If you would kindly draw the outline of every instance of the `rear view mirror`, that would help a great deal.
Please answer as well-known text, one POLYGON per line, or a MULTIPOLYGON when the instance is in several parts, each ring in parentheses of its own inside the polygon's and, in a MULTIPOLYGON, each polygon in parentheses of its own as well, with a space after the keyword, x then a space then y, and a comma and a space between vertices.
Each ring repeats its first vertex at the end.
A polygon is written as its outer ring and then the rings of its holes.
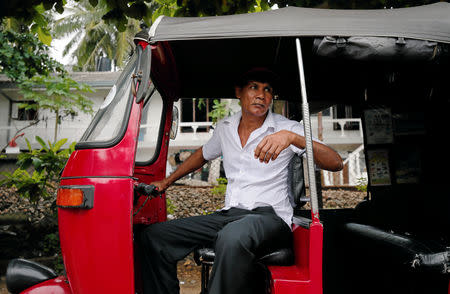
POLYGON ((139 62, 137 67, 137 71, 134 75, 138 77, 139 85, 136 94, 136 103, 140 103, 145 97, 149 88, 151 83, 150 78, 151 55, 151 46, 147 46, 140 54, 139 62))
POLYGON ((177 107, 175 106, 173 106, 172 117, 172 123, 170 131, 170 139, 174 140, 176 138, 178 129, 179 119, 179 112, 177 107))

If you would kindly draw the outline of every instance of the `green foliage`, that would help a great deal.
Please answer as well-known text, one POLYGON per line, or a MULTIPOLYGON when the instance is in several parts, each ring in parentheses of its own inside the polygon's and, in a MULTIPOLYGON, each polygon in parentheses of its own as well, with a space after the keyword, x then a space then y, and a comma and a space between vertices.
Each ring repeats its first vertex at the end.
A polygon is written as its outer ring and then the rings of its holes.
POLYGON ((171 200, 172 199, 170 199, 166 197, 166 204, 167 214, 174 214, 176 207, 171 200))
POLYGON ((64 72, 63 66, 59 63, 51 58, 48 53, 48 47, 41 43, 32 33, 19 33, 9 30, 2 30, 0 33, 0 73, 4 74, 14 82, 21 82, 36 75, 41 75, 46 76, 53 72, 64 72))
POLYGON ((60 115, 76 115, 78 110, 85 113, 93 113, 92 105, 94 103, 82 94, 84 92, 92 92, 92 90, 87 84, 78 83, 69 77, 65 76, 43 76, 39 75, 23 81, 19 85, 20 91, 26 101, 20 105, 18 106, 27 109, 45 109, 50 110, 54 113, 56 117, 54 129, 54 141, 57 141, 57 126, 60 122, 60 115), (27 101, 31 101, 34 103, 28 103, 27 101))
POLYGON ((59 251, 60 247, 59 237, 58 233, 50 233, 45 236, 43 241, 41 243, 40 241, 40 246, 45 254, 47 254, 44 256, 48 256, 54 254, 54 253, 59 251))
POLYGON ((96 57, 105 56, 114 61, 115 65, 119 67, 123 66, 130 54, 133 48, 133 38, 139 29, 139 20, 128 18, 124 18, 123 29, 119 30, 111 23, 102 18, 108 11, 108 7, 106 1, 96 1, 80 0, 78 4, 74 6, 66 8, 67 15, 55 21, 52 26, 52 30, 57 38, 64 37, 70 37, 71 38, 63 52, 64 56, 73 50, 72 56, 76 58, 77 64, 74 70, 92 71, 96 69, 96 57))
POLYGON ((73 142, 68 149, 61 149, 63 145, 67 142, 67 138, 54 143, 46 142, 37 135, 35 140, 40 144, 42 148, 38 150, 33 150, 28 140, 26 139, 29 150, 29 152, 19 154, 17 164, 20 167, 12 173, 6 172, 0 173, 6 178, 0 181, 0 185, 4 185, 8 187, 16 187, 17 193, 23 197, 30 199, 30 201, 35 203, 42 198, 46 199, 51 196, 48 191, 49 188, 54 188, 51 183, 58 179, 61 171, 64 167, 70 154, 73 152, 76 142, 73 142), (31 176, 27 170, 31 167, 34 169, 31 176))
POLYGON ((51 58, 48 54, 48 47, 41 43, 36 37, 29 33, 20 33, 10 30, 0 31, 0 73, 4 74, 14 82, 16 82, 25 100, 36 102, 29 104, 25 101, 21 106, 27 109, 32 108, 49 109, 57 115, 56 124, 62 111, 64 115, 75 114, 77 110, 87 113, 92 113, 92 102, 85 97, 81 92, 91 92, 92 90, 87 85, 78 83, 68 77, 66 72, 62 65, 51 58), (44 90, 36 88, 38 86, 45 89, 44 90), (50 75, 55 72, 59 75, 50 75))
POLYGON ((45 255, 46 256, 50 256, 54 255, 56 258, 53 263, 53 264, 52 268, 59 274, 63 274, 64 270, 64 265, 61 253, 59 235, 56 231, 55 233, 50 233, 45 236, 43 241, 39 242, 39 246, 42 250, 45 255))
POLYGON ((218 185, 214 186, 211 190, 211 192, 213 195, 217 195, 221 196, 225 195, 226 190, 227 186, 227 179, 225 178, 220 177, 216 179, 218 180, 217 181, 218 185))
POLYGON ((66 4, 66 0, 23 0, 21 1, 4 1, 6 5, 6 11, 2 9, 2 17, 0 21, 9 21, 13 20, 23 28, 21 31, 24 32, 25 28, 35 34, 43 44, 50 46, 52 40, 49 28, 48 29, 49 13, 46 12, 51 9, 59 13, 64 12, 64 5, 66 4))
MULTIPOLYGON (((220 99, 214 99, 213 102, 212 111, 209 112, 209 117, 212 118, 213 123, 216 123, 221 119, 230 115, 231 111, 228 107, 228 103, 225 101, 220 101, 220 99)), ((200 109, 207 106, 204 98, 203 98, 198 99, 197 107, 200 109)), ((196 99, 194 97, 194 104, 196 99)))
POLYGON ((14 187, 17 189, 17 193, 23 197, 28 199, 32 202, 36 203, 40 198, 48 198, 48 194, 46 188, 50 186, 45 180, 45 176, 41 173, 35 172, 31 175, 25 170, 19 169, 15 170, 12 174, 8 172, 4 172, 0 173, 6 178, 0 181, 0 185, 4 185, 7 187, 14 187))
POLYGON ((362 177, 357 179, 357 183, 356 187, 358 191, 365 192, 367 192, 367 179, 364 177, 362 177))
POLYGON ((63 111, 67 114, 76 114, 77 111, 81 111, 85 113, 92 113, 93 111, 92 107, 93 103, 91 100, 87 99, 83 92, 92 92, 92 89, 86 84, 78 83, 69 77, 61 76, 45 76, 39 75, 27 80, 20 84, 20 92, 22 93, 25 100, 30 100, 36 102, 35 104, 29 104, 25 103, 19 106, 26 109, 39 107, 41 109, 48 109, 54 112, 63 111))
POLYGON ((231 111, 228 107, 228 103, 225 101, 221 101, 218 99, 214 99, 213 101, 213 105, 212 107, 213 109, 210 113, 209 111, 209 115, 212 119, 213 123, 217 123, 219 120, 230 115, 231 111))

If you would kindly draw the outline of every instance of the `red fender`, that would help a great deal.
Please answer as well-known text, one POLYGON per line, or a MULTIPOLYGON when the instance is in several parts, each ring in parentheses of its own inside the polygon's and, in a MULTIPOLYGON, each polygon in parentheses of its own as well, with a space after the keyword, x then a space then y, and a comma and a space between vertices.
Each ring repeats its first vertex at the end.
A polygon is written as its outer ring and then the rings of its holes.
POLYGON ((64 276, 60 276, 53 279, 45 281, 27 289, 24 291, 20 293, 22 294, 72 294, 67 278, 64 276))

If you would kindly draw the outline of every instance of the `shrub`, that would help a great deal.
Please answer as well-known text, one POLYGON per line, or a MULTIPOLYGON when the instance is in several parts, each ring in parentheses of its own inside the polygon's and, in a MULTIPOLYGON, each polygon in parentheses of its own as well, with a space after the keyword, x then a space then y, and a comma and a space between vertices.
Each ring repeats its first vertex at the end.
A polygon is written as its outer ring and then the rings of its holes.
POLYGON ((36 135, 36 139, 42 148, 38 150, 33 150, 28 140, 26 140, 30 152, 19 154, 17 164, 19 167, 13 173, 5 172, 0 173, 6 178, 0 181, 0 185, 4 185, 17 188, 17 191, 20 196, 30 199, 31 202, 37 203, 42 198, 50 198, 51 194, 47 190, 55 188, 52 184, 58 180, 60 174, 66 163, 68 158, 73 151, 76 142, 73 142, 68 149, 61 149, 63 145, 67 142, 67 139, 60 140, 55 143, 48 142, 48 144, 40 137, 36 135), (34 170, 31 175, 27 170, 32 166, 34 170))
POLYGON ((357 181, 356 187, 358 191, 365 192, 367 192, 367 179, 364 177, 360 177, 362 178, 358 178, 357 181))
POLYGON ((226 190, 227 186, 227 179, 225 178, 220 177, 216 179, 218 180, 217 181, 218 185, 214 186, 211 190, 212 194, 216 195, 220 195, 221 196, 225 195, 226 190))

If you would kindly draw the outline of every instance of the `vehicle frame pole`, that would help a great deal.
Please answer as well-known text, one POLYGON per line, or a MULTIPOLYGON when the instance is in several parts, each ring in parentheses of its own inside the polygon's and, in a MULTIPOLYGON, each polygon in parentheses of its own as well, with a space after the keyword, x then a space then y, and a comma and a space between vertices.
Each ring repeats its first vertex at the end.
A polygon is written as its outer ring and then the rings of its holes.
POLYGON ((309 105, 307 100, 306 87, 302 54, 300 40, 299 38, 296 38, 296 45, 301 89, 302 105, 303 118, 304 132, 306 144, 307 169, 308 173, 309 187, 310 195, 311 211, 312 221, 319 221, 319 215, 318 202, 316 180, 315 176, 314 161, 313 150, 312 133, 310 117, 309 110, 309 105))

